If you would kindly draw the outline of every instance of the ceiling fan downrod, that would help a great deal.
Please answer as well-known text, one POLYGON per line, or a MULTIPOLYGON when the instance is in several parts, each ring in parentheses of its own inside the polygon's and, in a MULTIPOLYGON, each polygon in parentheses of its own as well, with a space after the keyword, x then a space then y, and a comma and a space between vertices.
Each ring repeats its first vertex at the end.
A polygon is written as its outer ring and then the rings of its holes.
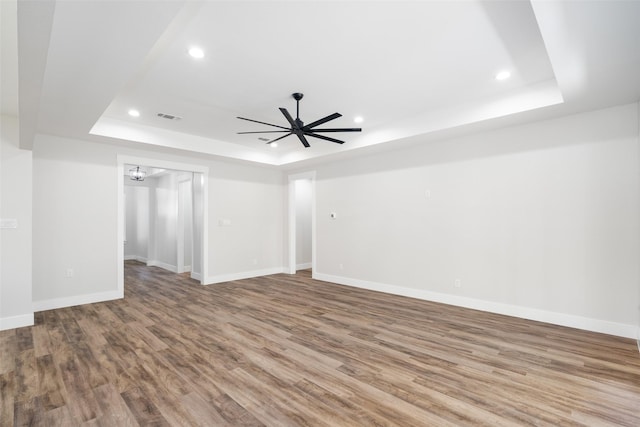
POLYGON ((292 96, 296 101, 296 122, 298 123, 299 127, 303 127, 303 123, 299 118, 299 101, 303 98, 304 94, 302 93, 297 93, 297 92, 292 94, 292 96))

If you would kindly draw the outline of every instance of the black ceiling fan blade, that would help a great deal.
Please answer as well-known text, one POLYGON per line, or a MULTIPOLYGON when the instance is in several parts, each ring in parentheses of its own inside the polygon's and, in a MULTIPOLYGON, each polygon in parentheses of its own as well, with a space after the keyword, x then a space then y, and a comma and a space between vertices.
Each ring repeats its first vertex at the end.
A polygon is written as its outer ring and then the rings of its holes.
POLYGON ((265 143, 270 144, 272 143, 280 140, 293 134, 294 133, 290 131, 290 132, 285 135, 282 136, 275 139, 271 140, 265 143))
POLYGON ((296 123, 292 117, 289 113, 285 108, 279 108, 279 109, 285 117, 290 124, 291 126, 291 130, 297 129, 296 123))
POLYGON ((311 132, 306 132, 305 135, 333 142, 340 144, 344 144, 344 141, 324 136, 325 135, 321 135, 315 134, 311 132))
POLYGON ((292 133, 296 135, 304 146, 308 148, 311 146, 305 137, 305 133, 304 133, 300 130, 296 131, 292 131, 292 133))
POLYGON ((278 125, 268 123, 255 120, 242 117, 236 117, 239 119, 257 123, 275 127, 287 130, 289 130, 288 128, 278 125))
POLYGON ((300 134, 296 134, 304 146, 308 148, 310 147, 310 145, 306 139, 303 133, 298 133, 300 134))
POLYGON ((268 133, 275 133, 290 132, 290 129, 286 129, 288 130, 268 131, 255 131, 241 132, 237 132, 237 134, 249 134, 268 133))
POLYGON ((327 128, 325 129, 313 129, 309 131, 316 133, 317 132, 360 132, 363 130, 360 128, 327 128))
POLYGON ((304 126, 303 129, 306 131, 310 130, 314 127, 325 123, 329 121, 330 121, 343 116, 339 113, 334 113, 330 115, 311 123, 304 126))

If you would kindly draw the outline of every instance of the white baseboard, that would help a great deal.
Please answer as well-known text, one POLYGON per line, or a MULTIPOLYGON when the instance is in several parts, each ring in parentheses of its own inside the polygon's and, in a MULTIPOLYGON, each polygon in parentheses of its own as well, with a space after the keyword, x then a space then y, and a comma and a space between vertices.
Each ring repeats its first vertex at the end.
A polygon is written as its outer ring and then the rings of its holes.
POLYGON ((25 314, 0 318, 0 331, 5 330, 13 329, 23 327, 34 326, 34 314, 32 313, 25 314))
POLYGON ((202 275, 200 273, 194 272, 193 271, 190 273, 190 277, 195 280, 201 281, 202 279, 202 275))
POLYGON ((213 276, 208 277, 205 283, 206 285, 225 282, 245 279, 269 275, 282 273, 285 271, 283 267, 275 267, 273 268, 266 269, 241 272, 237 273, 225 274, 213 276))
POLYGON ((306 263, 304 263, 298 264, 296 266, 296 270, 301 270, 308 269, 312 268, 312 263, 310 262, 306 263))
POLYGON ((373 282, 313 272, 313 278, 320 280, 360 288, 392 294, 468 308, 542 322, 628 338, 638 339, 638 326, 556 312, 471 298, 454 295, 373 282))
POLYGON ((136 255, 128 255, 124 256, 124 258, 125 261, 132 260, 138 261, 143 263, 147 263, 147 258, 145 257, 140 256, 136 255))
POLYGON ((156 266, 172 272, 177 274, 177 266, 168 264, 158 260, 150 260, 148 261, 147 262, 147 266, 156 266))
POLYGON ((33 308, 35 312, 81 305, 107 301, 124 298, 123 292, 117 290, 115 291, 110 291, 91 294, 81 295, 37 301, 33 301, 33 308))

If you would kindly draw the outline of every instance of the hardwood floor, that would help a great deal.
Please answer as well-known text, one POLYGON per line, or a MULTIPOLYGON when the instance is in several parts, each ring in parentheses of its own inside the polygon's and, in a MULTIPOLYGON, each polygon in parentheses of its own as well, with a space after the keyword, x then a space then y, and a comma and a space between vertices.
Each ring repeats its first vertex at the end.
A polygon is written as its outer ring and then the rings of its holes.
POLYGON ((336 426, 557 425, 640 426, 640 356, 633 340, 620 338, 357 289, 312 280, 308 272, 292 276, 282 274, 202 287, 187 277, 127 261, 124 300, 36 313, 36 326, 0 332, 0 415, 2 425, 97 425, 102 426, 175 425, 238 426, 329 425, 336 426))

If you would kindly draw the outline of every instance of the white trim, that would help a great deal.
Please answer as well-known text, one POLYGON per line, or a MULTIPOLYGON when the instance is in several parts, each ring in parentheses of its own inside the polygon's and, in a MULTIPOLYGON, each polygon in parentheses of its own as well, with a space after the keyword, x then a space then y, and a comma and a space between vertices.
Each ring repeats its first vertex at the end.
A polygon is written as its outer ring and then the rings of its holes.
POLYGON ((128 255, 124 256, 124 258, 125 261, 132 260, 138 261, 142 263, 147 263, 147 259, 148 258, 137 255, 128 255))
POLYGON ((124 163, 118 155, 117 162, 117 230, 115 238, 115 242, 117 251, 117 293, 124 295, 124 241, 126 241, 125 214, 124 174, 124 163))
POLYGON ((310 262, 308 263, 306 263, 296 264, 296 270, 302 270, 312 268, 312 263, 310 262))
POLYGON ((288 176, 288 229, 289 233, 288 246, 288 267, 284 272, 290 274, 296 274, 296 197, 295 180, 308 179, 311 181, 311 199, 312 247, 312 270, 315 270, 316 256, 316 196, 315 185, 316 171, 310 171, 308 172, 293 174, 288 176))
POLYGON ((500 303, 454 295, 397 286, 314 272, 314 279, 370 290, 452 305, 542 322, 628 338, 637 338, 637 325, 626 324, 550 311, 515 305, 500 303))
POLYGON ((142 164, 155 167, 189 172, 202 173, 203 177, 203 222, 202 226, 203 230, 201 257, 202 274, 200 278, 206 278, 208 274, 208 248, 209 244, 208 233, 208 228, 209 219, 208 212, 209 208, 208 195, 209 167, 194 164, 177 162, 152 158, 147 158, 117 154, 118 191, 117 200, 118 230, 116 238, 117 242, 118 284, 118 291, 124 293, 124 247, 123 243, 124 237, 124 206, 123 202, 124 186, 124 164, 142 164))
POLYGON ((212 284, 226 282, 270 275, 283 273, 287 270, 283 267, 275 267, 273 268, 234 273, 218 275, 207 278, 206 283, 207 285, 212 284))
MULTIPOLYGON (((184 255, 185 251, 184 242, 186 236, 184 230, 186 219, 184 212, 184 206, 183 202, 184 196, 184 184, 188 184, 191 205, 193 210, 193 184, 194 176, 191 172, 191 179, 182 179, 178 181, 177 194, 177 222, 176 233, 177 273, 189 272, 192 267, 184 265, 184 255)), ((191 216, 191 236, 189 236, 191 243, 191 253, 193 257, 193 213, 191 216)))
POLYGON ((70 307, 80 305, 96 303, 124 298, 123 292, 117 291, 107 291, 98 293, 81 295, 38 301, 33 301, 33 308, 35 312, 70 307))
POLYGON ((34 325, 34 314, 32 313, 25 314, 0 318, 0 331, 18 328, 32 326, 34 325))
POLYGON ((296 254, 296 218, 295 195, 295 179, 291 176, 289 176, 288 185, 288 256, 288 265, 286 273, 291 274, 295 274, 296 254))
POLYGON ((156 266, 172 272, 174 273, 178 273, 178 271, 177 266, 172 265, 158 260, 150 260, 148 261, 147 262, 147 266, 156 266))
MULTIPOLYGON (((209 263, 208 251, 209 245, 209 217, 208 213, 209 209, 209 192, 208 188, 209 182, 209 170, 207 167, 206 170, 203 174, 203 183, 202 187, 203 199, 203 215, 202 226, 203 228, 201 242, 202 248, 201 271, 201 284, 205 284, 205 279, 208 275, 209 263)), ((192 250, 192 263, 193 261, 193 254, 196 252, 192 250)))
POLYGON ((199 273, 193 272, 191 272, 190 277, 195 280, 200 281, 202 284, 202 277, 199 273))

